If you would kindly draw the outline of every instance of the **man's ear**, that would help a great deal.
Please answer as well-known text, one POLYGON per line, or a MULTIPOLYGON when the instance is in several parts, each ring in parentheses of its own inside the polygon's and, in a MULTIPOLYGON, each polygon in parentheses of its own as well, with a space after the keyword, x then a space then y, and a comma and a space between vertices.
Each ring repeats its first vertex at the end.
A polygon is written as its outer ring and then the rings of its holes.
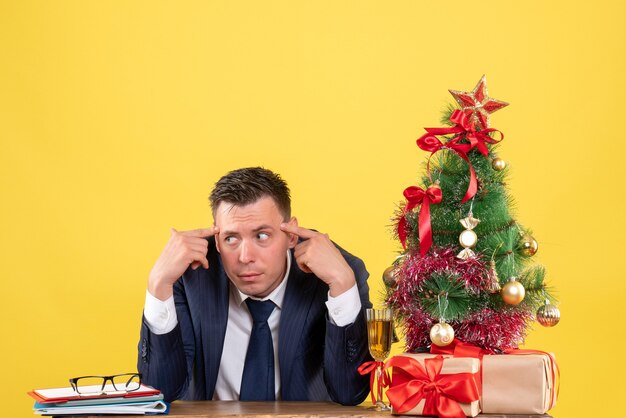
POLYGON ((214 235, 216 250, 219 252, 217 253, 221 253, 220 249, 219 232, 218 233, 214 235))
MULTIPOLYGON (((295 234, 290 233, 289 236, 289 248, 293 248, 297 245, 298 241, 298 236, 295 234)), ((298 226, 297 218, 295 217, 291 217, 291 219, 287 223, 292 226, 298 226)))

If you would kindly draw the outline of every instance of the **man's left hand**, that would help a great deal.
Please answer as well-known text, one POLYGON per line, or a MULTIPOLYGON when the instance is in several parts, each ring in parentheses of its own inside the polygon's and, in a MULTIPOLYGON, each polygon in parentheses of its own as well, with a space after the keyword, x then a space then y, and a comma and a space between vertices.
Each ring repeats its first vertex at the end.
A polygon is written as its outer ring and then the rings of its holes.
POLYGON ((292 224, 283 223, 280 227, 282 231, 298 236, 304 240, 296 245, 294 251, 294 255, 297 263, 301 270, 308 273, 312 273, 325 282, 329 287, 330 296, 336 297, 353 287, 356 282, 354 273, 337 248, 332 242, 327 234, 324 234, 292 224))

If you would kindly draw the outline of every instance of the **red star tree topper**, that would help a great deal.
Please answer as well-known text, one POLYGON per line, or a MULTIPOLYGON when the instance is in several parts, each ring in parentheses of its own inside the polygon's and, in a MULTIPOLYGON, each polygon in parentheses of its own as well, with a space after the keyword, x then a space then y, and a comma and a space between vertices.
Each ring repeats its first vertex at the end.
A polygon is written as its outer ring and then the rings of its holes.
POLYGON ((487 91, 486 77, 484 74, 471 92, 452 90, 449 91, 461 107, 461 109, 476 126, 481 129, 489 128, 489 114, 509 105, 509 103, 490 98, 487 91))

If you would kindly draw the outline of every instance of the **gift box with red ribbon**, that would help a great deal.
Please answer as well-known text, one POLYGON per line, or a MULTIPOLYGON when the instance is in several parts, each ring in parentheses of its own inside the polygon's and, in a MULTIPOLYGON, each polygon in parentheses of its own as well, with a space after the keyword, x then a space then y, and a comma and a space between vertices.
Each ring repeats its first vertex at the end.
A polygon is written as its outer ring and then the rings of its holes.
POLYGON ((386 362, 385 369, 392 369, 391 383, 386 393, 392 407, 392 414, 411 415, 423 415, 438 416, 444 418, 461 418, 467 416, 474 417, 479 414, 479 379, 480 361, 476 358, 445 358, 441 355, 404 353, 391 358, 386 362))
POLYGON ((431 346, 431 352, 445 357, 464 358, 475 358, 480 360, 481 368, 479 380, 481 400, 480 404, 482 412, 486 414, 543 414, 555 406, 558 395, 558 382, 560 373, 554 354, 542 351, 529 349, 511 349, 505 350, 504 354, 493 354, 481 348, 455 339, 449 346, 443 347, 431 346))
POLYGON ((555 406, 558 394, 557 381, 559 377, 559 369, 553 354, 534 350, 508 350, 506 354, 487 354, 467 349, 474 346, 458 345, 454 355, 418 354, 405 353, 391 358, 386 364, 386 368, 393 369, 390 386, 387 392, 394 414, 409 415, 433 415, 443 417, 475 416, 480 412, 487 414, 544 414, 555 406))
POLYGON ((504 354, 493 354, 479 347, 455 339, 452 344, 446 347, 433 346, 430 354, 411 354, 412 357, 430 358, 435 354, 443 355, 445 359, 452 358, 458 359, 473 358, 480 361, 480 372, 476 378, 480 395, 480 410, 486 414, 544 414, 555 406, 558 395, 559 367, 553 354, 538 350, 524 349, 507 349, 504 354))

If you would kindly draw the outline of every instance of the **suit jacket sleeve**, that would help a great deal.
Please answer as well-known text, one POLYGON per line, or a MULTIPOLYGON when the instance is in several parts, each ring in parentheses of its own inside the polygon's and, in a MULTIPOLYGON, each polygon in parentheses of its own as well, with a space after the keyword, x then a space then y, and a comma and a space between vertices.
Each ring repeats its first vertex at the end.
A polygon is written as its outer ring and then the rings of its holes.
POLYGON ((357 317, 355 322, 344 327, 335 326, 327 317, 324 354, 324 373, 326 385, 332 400, 344 405, 355 405, 361 403, 367 396, 369 392, 369 377, 360 375, 357 370, 362 363, 372 360, 368 350, 367 327, 365 316, 365 309, 372 307, 369 297, 369 288, 367 284, 368 273, 362 260, 339 248, 349 265, 354 271, 363 311, 357 317))
POLYGON ((191 323, 189 308, 186 303, 184 286, 181 278, 174 286, 174 294, 178 323, 172 331, 166 334, 158 335, 151 332, 148 327, 144 316, 141 326, 137 368, 142 375, 143 382, 160 390, 163 394, 166 401, 170 401, 181 398, 188 386, 194 357, 194 335, 192 329, 187 329, 191 323))

